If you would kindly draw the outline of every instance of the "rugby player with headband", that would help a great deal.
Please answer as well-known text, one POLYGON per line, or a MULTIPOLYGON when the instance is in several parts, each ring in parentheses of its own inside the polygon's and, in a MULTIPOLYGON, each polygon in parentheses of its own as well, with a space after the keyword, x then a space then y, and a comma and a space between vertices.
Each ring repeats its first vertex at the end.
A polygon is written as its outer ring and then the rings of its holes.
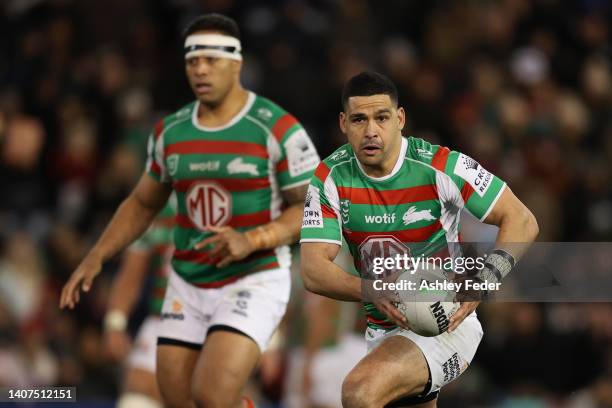
POLYGON ((60 306, 72 308, 78 302, 80 290, 88 291, 103 263, 143 233, 174 190, 178 199, 172 266, 162 309, 157 341, 157 379, 164 405, 176 407, 195 406, 236 408, 253 406, 252 401, 243 398, 243 390, 285 312, 290 292, 290 244, 298 239, 308 183, 320 160, 312 141, 298 120, 275 103, 242 87, 240 77, 243 62, 240 32, 234 20, 220 14, 206 14, 190 23, 184 33, 183 44, 186 76, 196 99, 159 122, 150 136, 148 160, 145 173, 131 195, 122 203, 105 232, 65 285, 60 306))
POLYGON ((217 34, 193 34, 186 37, 184 48, 186 60, 190 58, 201 56, 205 56, 217 58, 224 58, 242 61, 241 48, 241 44, 239 39, 227 35, 217 34))

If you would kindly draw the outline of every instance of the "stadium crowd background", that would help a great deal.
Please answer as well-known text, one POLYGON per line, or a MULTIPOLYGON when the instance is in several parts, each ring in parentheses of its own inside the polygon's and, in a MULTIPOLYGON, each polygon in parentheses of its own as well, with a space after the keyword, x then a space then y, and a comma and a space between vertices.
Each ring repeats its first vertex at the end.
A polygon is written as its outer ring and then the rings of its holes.
MULTIPOLYGON (((73 312, 61 312, 57 307, 60 288, 142 172, 147 134, 155 120, 193 100, 184 75, 180 29, 200 12, 218 11, 236 18, 242 29, 245 54, 244 85, 284 106, 301 120, 324 157, 344 142, 337 126, 341 85, 348 77, 364 69, 376 69, 389 75, 396 83, 409 118, 406 133, 470 154, 489 170, 503 178, 536 215, 540 226, 540 241, 612 241, 612 26, 612 3, 605 0, 378 1, 354 0, 280 1, 115 0, 4 0, 0 5, 0 203, 0 385, 77 385, 79 400, 111 404, 118 392, 119 368, 104 356, 101 338, 101 321, 116 262, 110 263, 92 291, 73 312)), ((479 312, 485 328, 485 338, 468 372, 441 392, 440 407, 496 406, 511 407, 612 407, 612 307, 608 304, 512 304, 481 305, 479 312)), ((301 302, 294 300, 290 325, 299 325, 301 302)), ((287 354, 300 344, 299 335, 287 344, 287 354)))

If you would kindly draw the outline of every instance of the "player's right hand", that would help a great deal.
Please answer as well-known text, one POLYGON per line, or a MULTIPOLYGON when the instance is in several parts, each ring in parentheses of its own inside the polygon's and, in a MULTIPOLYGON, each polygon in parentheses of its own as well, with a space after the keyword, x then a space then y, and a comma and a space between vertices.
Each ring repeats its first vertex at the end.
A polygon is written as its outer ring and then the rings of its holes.
POLYGON ((129 352, 131 347, 131 340, 129 335, 123 330, 106 330, 104 336, 104 345, 106 353, 112 360, 118 362, 123 361, 129 352))
POLYGON ((398 326, 409 331, 408 320, 394 304, 392 300, 386 297, 380 297, 371 301, 379 311, 383 313, 394 323, 398 326))
POLYGON ((81 263, 72 274, 67 283, 63 287, 60 299, 60 308, 66 308, 73 309, 80 299, 80 291, 88 292, 90 289, 94 279, 100 272, 102 268, 102 262, 100 258, 90 253, 81 263))

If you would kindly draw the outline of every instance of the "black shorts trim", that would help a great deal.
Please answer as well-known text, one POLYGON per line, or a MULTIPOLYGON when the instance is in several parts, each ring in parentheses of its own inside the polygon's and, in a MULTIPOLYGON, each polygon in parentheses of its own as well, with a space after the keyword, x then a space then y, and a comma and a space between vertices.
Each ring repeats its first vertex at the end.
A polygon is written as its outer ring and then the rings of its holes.
POLYGON ((406 407, 420 404, 428 402, 433 400, 438 397, 439 391, 436 391, 431 393, 424 396, 420 395, 418 396, 414 396, 404 397, 394 401, 386 405, 385 408, 395 408, 406 407))
POLYGON ((257 344, 257 342, 250 336, 244 332, 234 327, 226 325, 221 324, 217 324, 210 327, 207 332, 207 338, 212 332, 219 331, 224 331, 238 334, 246 337, 250 339, 257 344))
POLYGON ((180 340, 162 337, 158 337, 157 341, 157 345, 170 345, 183 347, 191 349, 198 351, 201 350, 201 349, 203 345, 198 343, 193 343, 180 340))

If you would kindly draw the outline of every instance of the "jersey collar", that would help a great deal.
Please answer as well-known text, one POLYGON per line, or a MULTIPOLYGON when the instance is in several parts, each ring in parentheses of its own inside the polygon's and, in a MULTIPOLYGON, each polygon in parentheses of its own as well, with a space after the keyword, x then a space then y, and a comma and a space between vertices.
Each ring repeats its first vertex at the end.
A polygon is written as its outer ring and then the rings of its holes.
POLYGON ((197 117, 200 104, 199 100, 196 101, 193 109, 192 116, 192 123, 194 127, 201 130, 209 132, 220 131, 228 128, 232 126, 242 119, 249 111, 255 102, 256 96, 253 92, 249 91, 247 100, 243 108, 229 121, 225 124, 220 126, 214 127, 207 127, 200 124, 197 117))

